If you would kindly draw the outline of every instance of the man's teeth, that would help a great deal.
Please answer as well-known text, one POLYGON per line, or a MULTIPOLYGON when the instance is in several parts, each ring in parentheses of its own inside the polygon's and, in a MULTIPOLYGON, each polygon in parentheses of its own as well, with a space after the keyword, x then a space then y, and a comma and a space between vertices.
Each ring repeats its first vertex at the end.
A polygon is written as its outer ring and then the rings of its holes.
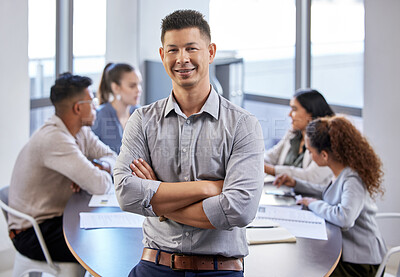
POLYGON ((184 73, 192 71, 194 69, 187 69, 183 70, 176 70, 180 73, 184 73))

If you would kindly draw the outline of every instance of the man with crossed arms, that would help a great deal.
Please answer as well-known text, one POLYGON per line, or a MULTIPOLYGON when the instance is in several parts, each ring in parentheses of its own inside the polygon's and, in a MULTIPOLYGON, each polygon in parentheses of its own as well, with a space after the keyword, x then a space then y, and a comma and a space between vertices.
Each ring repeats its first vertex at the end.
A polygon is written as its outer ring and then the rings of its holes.
POLYGON ((209 65, 213 62, 216 52, 216 45, 211 43, 210 28, 200 12, 188 10, 178 10, 164 18, 162 24, 160 56, 166 71, 172 80, 173 90, 169 97, 136 110, 127 123, 123 137, 121 151, 115 166, 114 175, 117 198, 123 210, 147 216, 143 225, 144 243, 145 248, 140 263, 131 271, 130 276, 177 276, 181 274, 195 272, 199 276, 243 276, 243 259, 248 253, 244 227, 254 219, 263 187, 263 161, 264 145, 261 127, 254 116, 221 97, 211 86, 209 78, 209 65))

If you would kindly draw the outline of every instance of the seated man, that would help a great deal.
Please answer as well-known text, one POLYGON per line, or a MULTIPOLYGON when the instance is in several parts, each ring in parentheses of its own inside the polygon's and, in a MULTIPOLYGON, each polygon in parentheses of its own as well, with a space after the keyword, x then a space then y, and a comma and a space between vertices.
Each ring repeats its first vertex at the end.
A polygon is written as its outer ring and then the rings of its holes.
MULTIPOLYGON (((64 209, 73 192, 81 188, 92 194, 103 194, 108 192, 112 189, 113 183, 110 173, 114 165, 116 154, 93 134, 90 128, 95 119, 95 108, 92 103, 93 95, 88 88, 92 83, 90 78, 65 73, 60 76, 52 87, 50 98, 55 108, 55 113, 39 130, 35 132, 19 154, 14 167, 9 190, 9 206, 17 210, 30 215, 38 221, 51 256, 56 261, 77 262, 69 250, 63 237, 62 222, 62 217, 64 209), (95 163, 91 162, 96 159, 95 163)), ((22 254, 32 259, 44 260, 44 256, 31 224, 26 220, 10 215, 8 221, 11 238, 17 250, 22 254)))

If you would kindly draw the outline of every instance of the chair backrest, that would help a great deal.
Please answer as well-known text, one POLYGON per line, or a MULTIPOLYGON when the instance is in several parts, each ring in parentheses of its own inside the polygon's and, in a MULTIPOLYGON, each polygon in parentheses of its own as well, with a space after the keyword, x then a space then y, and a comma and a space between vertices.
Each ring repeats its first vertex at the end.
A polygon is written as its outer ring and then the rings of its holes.
MULTIPOLYGON (((7 186, 0 189, 0 201, 1 201, 6 205, 8 205, 8 195, 9 187, 7 186)), ((2 208, 3 213, 7 222, 8 219, 8 214, 6 210, 2 208)))
POLYGON ((8 206, 8 197, 9 187, 7 186, 8 187, 3 187, 0 191, 0 207, 5 215, 6 219, 8 219, 8 214, 6 213, 9 213, 17 217, 19 217, 28 220, 32 225, 36 234, 45 257, 46 261, 50 267, 58 271, 58 267, 54 264, 47 247, 45 242, 41 231, 38 224, 34 218, 26 214, 16 210, 8 206))
MULTIPOLYGON (((400 277, 400 260, 398 254, 396 257, 396 261, 392 260, 393 254, 398 253, 400 252, 400 244, 397 244, 399 245, 390 248, 386 254, 376 274, 376 277, 381 277, 382 273, 386 266, 386 273, 391 266, 392 263, 397 269, 397 271, 395 276, 400 277)), ((376 218, 380 221, 384 219, 389 220, 391 220, 391 223, 395 223, 392 221, 396 220, 400 223, 400 213, 394 212, 390 213, 377 213, 376 218)))

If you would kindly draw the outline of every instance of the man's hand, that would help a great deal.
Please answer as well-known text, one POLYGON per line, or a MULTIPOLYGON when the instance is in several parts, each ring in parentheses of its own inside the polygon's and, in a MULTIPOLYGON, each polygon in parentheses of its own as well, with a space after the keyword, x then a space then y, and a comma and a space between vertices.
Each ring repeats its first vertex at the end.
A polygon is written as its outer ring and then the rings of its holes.
POLYGON ((148 164, 148 163, 141 158, 134 160, 130 165, 131 170, 132 168, 132 174, 142 179, 144 179, 157 180, 157 179, 153 170, 148 164))
POLYGON ((273 185, 280 187, 281 185, 285 185, 289 187, 294 187, 296 185, 296 181, 292 178, 286 174, 281 174, 274 180, 273 185))
POLYGON ((72 184, 70 186, 71 190, 75 193, 81 192, 80 191, 81 189, 76 183, 72 182, 72 184))
POLYGON ((275 176, 275 167, 273 165, 266 163, 264 163, 264 172, 270 175, 275 176))

